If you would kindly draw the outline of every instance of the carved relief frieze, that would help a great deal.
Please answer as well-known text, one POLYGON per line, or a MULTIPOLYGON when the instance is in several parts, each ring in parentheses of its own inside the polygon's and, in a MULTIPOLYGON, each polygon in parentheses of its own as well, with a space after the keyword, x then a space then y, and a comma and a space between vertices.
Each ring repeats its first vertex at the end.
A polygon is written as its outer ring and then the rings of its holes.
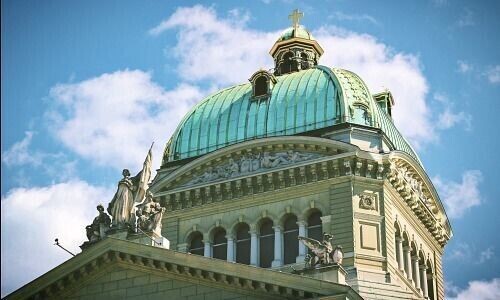
POLYGON ((236 159, 230 157, 227 162, 214 167, 212 166, 208 166, 203 173, 195 177, 183 185, 190 185, 218 181, 237 177, 260 172, 270 169, 292 165, 301 162, 323 157, 325 155, 318 153, 309 153, 290 150, 284 152, 276 152, 274 153, 266 151, 261 153, 247 153, 236 159))

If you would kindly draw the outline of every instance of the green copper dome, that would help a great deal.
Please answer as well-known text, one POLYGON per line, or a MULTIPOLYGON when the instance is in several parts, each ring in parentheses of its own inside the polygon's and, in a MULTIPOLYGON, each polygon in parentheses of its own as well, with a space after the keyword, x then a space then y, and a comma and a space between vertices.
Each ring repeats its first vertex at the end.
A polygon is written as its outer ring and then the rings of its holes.
POLYGON ((237 143, 258 138, 293 135, 342 123, 352 123, 381 129, 385 133, 396 149, 408 153, 418 161, 418 157, 393 124, 391 118, 378 106, 362 80, 354 73, 340 69, 333 69, 322 66, 316 66, 312 68, 276 77, 276 83, 272 86, 269 97, 256 99, 252 97, 252 84, 248 83, 230 87, 217 92, 209 96, 196 105, 183 119, 168 143, 165 151, 163 164, 172 161, 195 157, 237 143))
POLYGON ((305 29, 305 27, 299 25, 296 27, 290 27, 283 31, 279 38, 278 38, 277 42, 288 40, 295 37, 300 38, 311 40, 314 40, 313 36, 305 29))

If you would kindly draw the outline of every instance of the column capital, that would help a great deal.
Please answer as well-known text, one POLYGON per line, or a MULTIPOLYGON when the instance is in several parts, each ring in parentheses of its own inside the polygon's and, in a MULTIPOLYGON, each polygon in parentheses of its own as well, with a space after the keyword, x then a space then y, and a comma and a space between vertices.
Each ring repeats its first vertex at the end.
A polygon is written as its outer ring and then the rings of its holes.
POLYGON ((228 234, 225 236, 227 240, 234 240, 234 235, 232 234, 228 234))
POLYGON ((417 256, 411 256, 411 260, 414 261, 414 262, 419 260, 419 257, 417 256))
POLYGON ((307 222, 303 220, 300 220, 295 223, 299 226, 303 226, 305 227, 307 226, 307 222))
POLYGON ((254 229, 250 229, 252 230, 249 230, 249 233, 252 235, 258 235, 258 231, 254 229))
POLYGON ((272 227, 275 231, 275 232, 278 231, 282 231, 283 229, 284 228, 280 225, 277 225, 272 227))
POLYGON ((427 270, 427 266, 422 264, 423 265, 419 265, 419 269, 422 270, 426 271, 427 270))
POLYGON ((401 237, 397 236, 396 235, 395 240, 398 242, 402 242, 403 239, 401 237))
POLYGON ((410 251, 411 248, 407 245, 403 245, 403 249, 405 252, 410 251))

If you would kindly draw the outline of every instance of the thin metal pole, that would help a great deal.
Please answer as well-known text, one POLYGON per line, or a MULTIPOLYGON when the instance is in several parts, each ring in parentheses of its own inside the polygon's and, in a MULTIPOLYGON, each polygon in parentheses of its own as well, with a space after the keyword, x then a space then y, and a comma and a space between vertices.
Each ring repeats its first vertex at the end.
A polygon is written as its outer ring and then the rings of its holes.
POLYGON ((53 245, 56 245, 73 256, 77 256, 71 252, 59 244, 59 241, 57 237, 55 240, 55 244, 53 245))

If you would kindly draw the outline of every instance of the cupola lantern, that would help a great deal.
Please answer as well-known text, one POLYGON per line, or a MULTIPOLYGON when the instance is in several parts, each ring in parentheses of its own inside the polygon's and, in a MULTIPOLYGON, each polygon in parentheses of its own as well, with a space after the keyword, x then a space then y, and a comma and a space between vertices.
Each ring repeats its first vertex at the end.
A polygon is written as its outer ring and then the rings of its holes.
POLYGON ((304 15, 303 13, 296 9, 288 16, 292 22, 292 26, 288 28, 283 32, 270 51, 271 56, 274 58, 275 64, 275 75, 281 75, 307 69, 317 65, 319 58, 323 53, 323 49, 312 36, 303 26, 299 25, 299 21, 304 15))

